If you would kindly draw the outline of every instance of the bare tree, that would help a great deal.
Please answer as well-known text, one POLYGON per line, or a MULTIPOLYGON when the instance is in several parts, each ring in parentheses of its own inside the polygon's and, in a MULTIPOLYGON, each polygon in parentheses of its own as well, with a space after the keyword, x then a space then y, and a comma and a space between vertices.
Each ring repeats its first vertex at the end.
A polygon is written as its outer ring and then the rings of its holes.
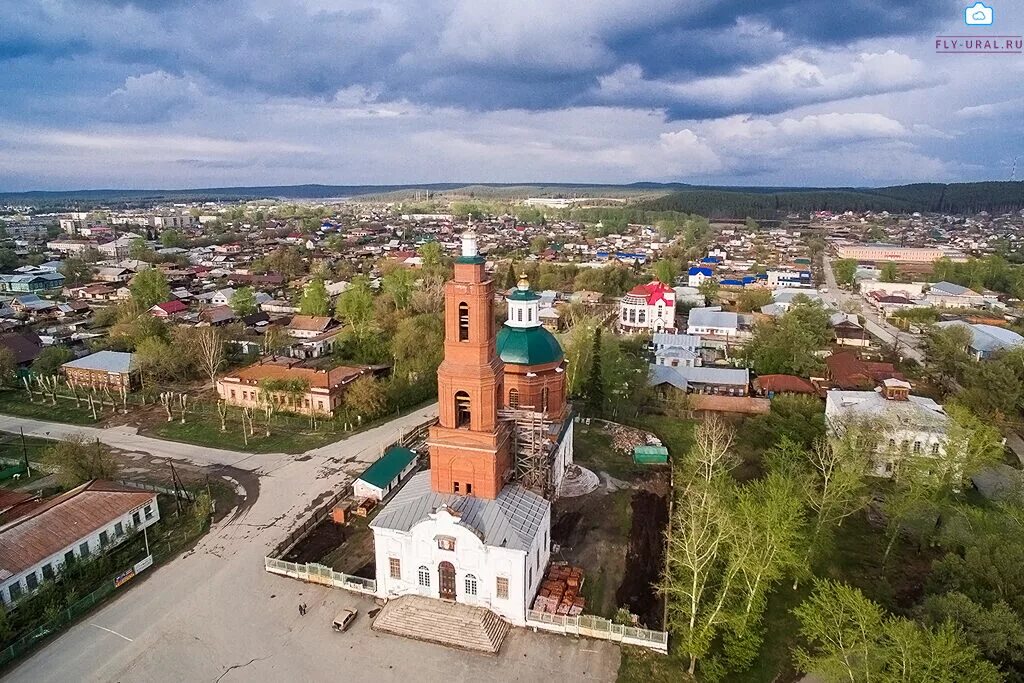
POLYGON ((739 461, 731 451, 735 436, 735 430, 717 415, 712 413, 696 429, 694 446, 687 455, 687 468, 691 473, 693 478, 703 483, 710 483, 716 475, 730 469, 739 461))
POLYGON ((193 338, 200 367, 206 376, 210 377, 211 387, 216 388, 216 380, 224 360, 224 340, 218 328, 211 327, 194 328, 193 338))

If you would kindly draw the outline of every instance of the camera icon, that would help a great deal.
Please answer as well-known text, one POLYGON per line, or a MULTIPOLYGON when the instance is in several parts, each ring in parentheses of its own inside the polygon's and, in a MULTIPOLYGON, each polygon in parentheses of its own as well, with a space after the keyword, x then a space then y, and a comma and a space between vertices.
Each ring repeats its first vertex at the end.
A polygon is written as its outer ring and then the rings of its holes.
POLYGON ((994 14, 993 8, 980 1, 965 9, 965 24, 973 26, 989 26, 993 24, 994 14))

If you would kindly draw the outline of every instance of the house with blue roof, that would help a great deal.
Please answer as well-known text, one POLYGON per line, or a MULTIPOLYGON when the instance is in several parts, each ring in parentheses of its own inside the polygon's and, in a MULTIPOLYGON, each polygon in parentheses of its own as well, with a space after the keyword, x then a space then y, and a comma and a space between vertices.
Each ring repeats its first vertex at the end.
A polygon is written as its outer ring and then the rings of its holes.
POLYGON ((693 287, 698 287, 706 280, 714 278, 714 272, 710 267, 695 266, 688 269, 688 286, 693 287))

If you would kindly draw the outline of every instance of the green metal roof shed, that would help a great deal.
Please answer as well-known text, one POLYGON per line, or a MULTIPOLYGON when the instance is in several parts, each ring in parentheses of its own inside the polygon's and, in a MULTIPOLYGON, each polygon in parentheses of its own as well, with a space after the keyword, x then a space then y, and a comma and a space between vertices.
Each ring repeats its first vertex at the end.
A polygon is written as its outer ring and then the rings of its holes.
POLYGON ((408 448, 400 447, 393 447, 363 472, 358 479, 378 488, 386 490, 389 486, 417 457, 416 453, 408 448))
POLYGON ((634 462, 638 464, 666 464, 668 461, 668 449, 664 446, 652 446, 647 445, 643 446, 635 446, 633 454, 634 462))

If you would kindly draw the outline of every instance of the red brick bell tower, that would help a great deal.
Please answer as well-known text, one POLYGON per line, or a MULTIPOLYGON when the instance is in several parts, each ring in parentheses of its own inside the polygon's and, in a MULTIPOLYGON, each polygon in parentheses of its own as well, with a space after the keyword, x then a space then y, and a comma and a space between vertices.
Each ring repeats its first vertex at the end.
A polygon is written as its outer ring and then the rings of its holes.
POLYGON ((445 354, 438 373, 439 421, 431 428, 429 438, 431 479, 433 491, 495 499, 506 482, 511 470, 509 434, 507 427, 498 421, 497 413, 503 394, 503 364, 496 351, 496 329, 493 312, 494 288, 485 271, 485 260, 478 255, 476 237, 471 229, 463 234, 462 255, 456 260, 453 279, 445 285, 445 354))

